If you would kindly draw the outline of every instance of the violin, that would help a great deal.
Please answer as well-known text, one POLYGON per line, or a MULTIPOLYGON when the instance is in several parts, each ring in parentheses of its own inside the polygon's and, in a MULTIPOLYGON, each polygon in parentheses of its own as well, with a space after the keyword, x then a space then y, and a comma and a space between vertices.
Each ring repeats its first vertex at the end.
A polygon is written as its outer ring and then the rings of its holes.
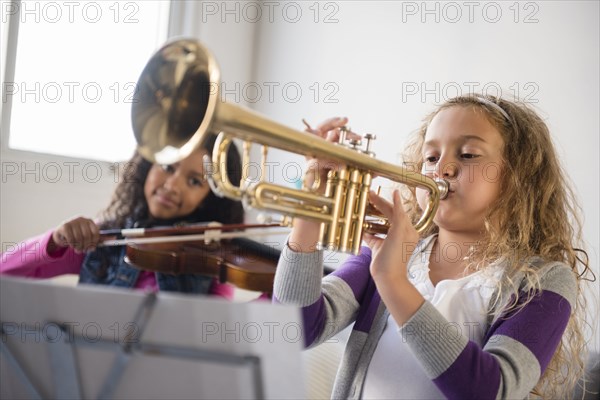
MULTIPOLYGON (((254 238, 265 235, 288 234, 289 230, 279 231, 270 228, 286 226, 285 222, 260 224, 233 224, 227 225, 197 224, 191 226, 120 230, 105 230, 100 232, 104 241, 98 246, 107 246, 126 245, 125 261, 135 268, 174 275, 185 274, 198 274, 217 278, 220 283, 229 283, 241 289, 272 293, 275 271, 281 252, 277 249, 243 237, 248 236, 254 238), (264 228, 256 231, 255 228, 264 228)), ((333 268, 324 265, 324 275, 333 272, 333 268)))
POLYGON ((236 238, 208 243, 200 241, 167 242, 146 244, 134 243, 127 244, 126 251, 126 262, 137 268, 169 274, 199 274, 218 278, 221 283, 226 282, 243 289, 268 293, 272 292, 274 277, 280 251, 272 247, 244 238, 236 238))

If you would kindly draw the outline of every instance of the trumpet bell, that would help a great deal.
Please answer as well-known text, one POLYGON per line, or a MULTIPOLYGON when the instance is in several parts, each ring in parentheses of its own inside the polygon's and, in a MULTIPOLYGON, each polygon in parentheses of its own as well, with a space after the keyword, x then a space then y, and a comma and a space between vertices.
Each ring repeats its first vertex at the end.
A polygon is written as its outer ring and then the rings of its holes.
POLYGON ((197 41, 184 39, 166 45, 149 60, 138 81, 132 109, 132 125, 140 154, 147 159, 159 163, 170 164, 186 157, 203 143, 211 129, 219 99, 218 84, 210 84, 220 80, 219 69, 212 54, 197 41))

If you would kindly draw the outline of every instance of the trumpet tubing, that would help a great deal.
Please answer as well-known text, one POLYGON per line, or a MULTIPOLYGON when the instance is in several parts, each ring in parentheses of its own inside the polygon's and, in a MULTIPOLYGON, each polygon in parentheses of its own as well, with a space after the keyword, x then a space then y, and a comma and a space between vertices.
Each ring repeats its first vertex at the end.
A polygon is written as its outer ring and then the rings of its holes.
POLYGON ((421 232, 432 223, 440 199, 446 195, 448 187, 445 181, 437 182, 430 178, 402 167, 377 160, 367 146, 366 150, 360 149, 355 141, 350 145, 332 143, 313 135, 284 126, 246 108, 221 101, 219 91, 220 73, 213 55, 197 41, 182 39, 167 44, 153 56, 139 78, 137 96, 132 109, 132 122, 139 152, 148 160, 169 164, 184 158, 202 145, 209 135, 218 134, 213 150, 209 180, 212 189, 216 194, 243 201, 246 206, 278 212, 287 216, 311 219, 321 223, 320 245, 331 250, 358 253, 363 232, 386 233, 387 222, 367 221, 368 193, 374 175, 397 182, 424 189, 429 192, 428 203, 415 228, 421 232), (247 186, 247 176, 243 176, 239 185, 232 184, 227 174, 227 150, 234 138, 244 140, 243 162, 247 164, 250 144, 255 143, 263 146, 263 172, 268 146, 311 157, 331 160, 345 167, 329 172, 324 196, 311 191, 294 189, 262 181, 247 186))

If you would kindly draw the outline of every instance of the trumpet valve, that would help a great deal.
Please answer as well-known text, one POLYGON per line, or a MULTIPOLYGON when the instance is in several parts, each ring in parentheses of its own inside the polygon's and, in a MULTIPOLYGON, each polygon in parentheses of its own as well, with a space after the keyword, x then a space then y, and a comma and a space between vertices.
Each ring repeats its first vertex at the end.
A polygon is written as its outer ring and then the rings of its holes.
POLYGON ((364 153, 374 158, 375 154, 371 149, 372 143, 377 138, 375 134, 368 133, 364 135, 364 138, 366 142, 364 153))
POLYGON ((356 150, 360 150, 357 148, 362 145, 362 141, 359 139, 352 139, 349 141, 349 145, 352 149, 356 150))
POLYGON ((340 129, 340 134, 338 140, 338 144, 345 144, 347 133, 349 130, 349 128, 345 126, 342 126, 340 129))

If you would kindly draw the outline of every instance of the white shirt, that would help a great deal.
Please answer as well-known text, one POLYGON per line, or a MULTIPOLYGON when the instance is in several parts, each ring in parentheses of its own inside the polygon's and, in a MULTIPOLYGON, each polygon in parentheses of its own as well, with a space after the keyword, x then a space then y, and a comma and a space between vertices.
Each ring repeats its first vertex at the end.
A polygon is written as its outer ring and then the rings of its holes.
MULTIPOLYGON (((502 272, 498 265, 493 265, 472 274, 456 280, 442 280, 434 287, 429 277, 429 260, 436 236, 426 246, 423 257, 416 257, 408 267, 409 279, 425 299, 431 303, 449 322, 446 326, 438 328, 451 335, 462 335, 481 346, 486 326, 487 307, 493 292, 496 287, 502 272)), ((392 316, 390 315, 367 371, 362 398, 367 399, 444 399, 443 395, 425 373, 398 331, 398 327, 392 316)))

